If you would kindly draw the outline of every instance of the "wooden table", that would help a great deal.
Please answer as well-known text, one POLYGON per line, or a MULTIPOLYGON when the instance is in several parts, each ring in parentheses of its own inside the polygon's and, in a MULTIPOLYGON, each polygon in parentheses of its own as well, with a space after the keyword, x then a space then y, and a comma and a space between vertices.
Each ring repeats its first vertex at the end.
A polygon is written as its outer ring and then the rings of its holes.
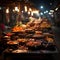
POLYGON ((25 60, 23 59, 27 60, 31 59, 30 60, 32 59, 39 60, 52 60, 53 59, 52 56, 53 54, 57 54, 58 52, 57 48, 55 51, 40 50, 36 51, 30 51, 23 53, 13 53, 8 51, 8 49, 6 49, 3 53, 3 60, 25 60))

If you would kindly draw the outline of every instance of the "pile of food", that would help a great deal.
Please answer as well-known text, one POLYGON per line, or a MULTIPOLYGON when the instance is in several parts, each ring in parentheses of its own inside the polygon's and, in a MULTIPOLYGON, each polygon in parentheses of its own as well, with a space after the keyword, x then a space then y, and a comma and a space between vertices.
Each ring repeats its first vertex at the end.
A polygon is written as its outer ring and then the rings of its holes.
MULTIPOLYGON (((12 51, 14 52, 17 51, 18 53, 18 51, 21 52, 23 52, 20 50, 23 50, 24 52, 29 51, 33 51, 34 49, 34 51, 39 50, 39 51, 43 50, 47 50, 50 51, 50 50, 54 51, 55 49, 54 39, 54 35, 52 29, 51 28, 51 24, 49 22, 43 21, 38 22, 40 21, 35 21, 33 22, 29 22, 25 25, 18 26, 14 26, 12 29, 12 32, 8 33, 6 33, 6 36, 10 38, 8 38, 9 40, 5 43, 7 44, 9 49, 12 49, 16 51, 12 51), (51 32, 52 32, 52 33, 51 34, 51 32), (16 49, 17 49, 18 50, 16 50, 16 49), (24 51, 24 50, 25 50, 26 51, 24 51)), ((3 35, 3 37, 4 37, 4 36, 3 35)), ((7 39, 6 38, 6 40, 7 40, 7 39)))
POLYGON ((13 26, 15 27, 11 30, 14 32, 20 32, 18 31, 23 30, 23 28, 19 26, 13 26))

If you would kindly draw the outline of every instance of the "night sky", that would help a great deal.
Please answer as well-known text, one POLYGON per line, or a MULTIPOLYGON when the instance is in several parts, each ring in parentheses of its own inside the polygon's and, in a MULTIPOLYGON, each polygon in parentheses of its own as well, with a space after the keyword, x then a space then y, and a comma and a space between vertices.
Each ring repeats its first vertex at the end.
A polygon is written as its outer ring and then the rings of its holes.
POLYGON ((56 6, 59 2, 60 4, 60 0, 29 0, 34 3, 35 6, 39 9, 40 9, 40 6, 43 5, 44 7, 44 9, 51 9, 55 7, 53 6, 56 6))
MULTIPOLYGON (((54 8, 54 6, 55 6, 59 3, 60 5, 60 0, 25 0, 25 1, 29 1, 33 3, 34 4, 36 8, 40 9, 41 4, 43 7, 44 5, 44 8, 45 10, 48 9, 46 10, 54 8)), ((8 4, 8 1, 22 1, 24 0, 1 0, 0 2, 2 5, 6 3, 7 2, 8 4), (1 3, 2 2, 4 3, 1 3)))

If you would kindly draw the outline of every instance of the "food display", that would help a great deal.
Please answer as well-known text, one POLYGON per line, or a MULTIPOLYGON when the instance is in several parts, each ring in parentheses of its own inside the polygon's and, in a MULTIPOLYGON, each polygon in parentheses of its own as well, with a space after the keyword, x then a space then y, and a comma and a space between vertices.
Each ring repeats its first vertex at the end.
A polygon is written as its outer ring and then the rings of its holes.
POLYGON ((10 49, 18 49, 18 42, 16 41, 8 41, 7 43, 7 47, 10 49))
POLYGON ((54 39, 52 38, 46 37, 46 39, 49 43, 53 43, 54 39))
POLYGON ((43 31, 35 31, 35 34, 32 36, 35 38, 43 38, 44 36, 42 32, 43 31))
POLYGON ((50 28, 51 26, 52 25, 47 22, 42 22, 40 26, 42 28, 50 28))
POLYGON ((28 28, 29 29, 25 29, 25 32, 29 34, 34 34, 36 32, 32 29, 28 28))
POLYGON ((10 36, 4 36, 3 39, 10 39, 10 36))
POLYGON ((17 39, 17 41, 18 41, 20 45, 24 45, 27 41, 27 39, 17 39))
POLYGON ((27 50, 15 50, 13 51, 11 52, 13 53, 27 53, 27 50))
POLYGON ((12 28, 13 33, 14 32, 18 32, 24 29, 20 26, 14 26, 14 28, 12 28))
POLYGON ((27 50, 28 52, 28 47, 24 46, 19 46, 19 49, 22 50, 27 50))
POLYGON ((13 33, 9 32, 5 35, 7 36, 11 36, 12 34, 13 33))
POLYGON ((29 50, 39 50, 41 45, 41 42, 39 41, 28 41, 30 42, 26 43, 26 47, 27 46, 29 50))
POLYGON ((42 31, 35 31, 35 34, 43 34, 42 31))
POLYGON ((9 41, 6 43, 12 45, 17 44, 17 41, 9 41))
POLYGON ((38 22, 40 21, 34 22, 36 21, 33 22, 29 22, 25 25, 23 27, 21 26, 14 26, 16 27, 12 28, 12 32, 7 33, 5 37, 7 38, 7 36, 11 38, 8 39, 11 39, 7 42, 6 42, 8 46, 7 48, 14 50, 11 52, 16 53, 21 53, 29 51, 43 51, 41 50, 50 51, 54 51, 55 49, 54 38, 54 34, 49 32, 48 27, 52 33, 51 24, 47 23, 49 22, 43 21, 38 22), (32 23, 32 24, 31 25, 31 23, 32 23), (44 29, 45 29, 45 30, 44 31, 44 29), (48 31, 48 32, 47 33, 47 31, 48 31))

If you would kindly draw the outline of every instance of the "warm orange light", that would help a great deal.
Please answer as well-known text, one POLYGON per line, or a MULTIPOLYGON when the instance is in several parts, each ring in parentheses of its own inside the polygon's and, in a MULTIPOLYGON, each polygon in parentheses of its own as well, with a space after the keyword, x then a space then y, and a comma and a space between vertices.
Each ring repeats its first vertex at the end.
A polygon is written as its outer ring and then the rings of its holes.
POLYGON ((31 7, 30 9, 29 7, 29 11, 32 11, 31 7))
POLYGON ((25 12, 27 12, 27 6, 23 7, 25 8, 25 12))
POLYGON ((35 10, 37 11, 33 11, 33 13, 39 14, 39 11, 35 10))
POLYGON ((9 13, 9 9, 6 9, 6 13, 9 13))
POLYGON ((13 11, 14 12, 15 12, 14 8, 13 11))
POLYGON ((30 11, 28 11, 29 16, 30 15, 30 11))
POLYGON ((19 10, 18 9, 18 7, 15 7, 15 11, 19 10))
POLYGON ((33 12, 31 12, 31 16, 33 16, 33 12))
POLYGON ((15 11, 19 12, 19 11, 18 7, 15 7, 15 11))

